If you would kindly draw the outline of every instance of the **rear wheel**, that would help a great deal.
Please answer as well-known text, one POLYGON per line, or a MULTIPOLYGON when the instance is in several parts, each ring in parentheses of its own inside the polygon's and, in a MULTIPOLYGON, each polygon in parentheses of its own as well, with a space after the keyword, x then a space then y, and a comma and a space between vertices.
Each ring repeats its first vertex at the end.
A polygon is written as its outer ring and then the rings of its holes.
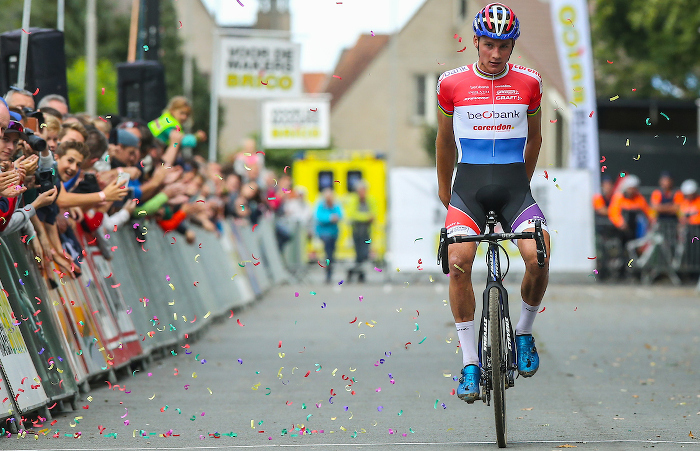
POLYGON ((494 287, 489 290, 489 338, 491 350, 491 379, 493 390, 493 395, 496 431, 497 443, 500 448, 505 448, 507 444, 506 411, 505 390, 506 380, 505 361, 505 340, 499 298, 500 293, 498 289, 494 287))

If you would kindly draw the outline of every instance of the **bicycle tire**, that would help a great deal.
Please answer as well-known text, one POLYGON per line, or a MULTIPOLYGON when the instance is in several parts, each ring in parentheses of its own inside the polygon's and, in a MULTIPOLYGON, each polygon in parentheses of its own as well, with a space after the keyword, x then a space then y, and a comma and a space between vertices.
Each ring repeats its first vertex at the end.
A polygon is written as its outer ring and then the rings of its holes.
POLYGON ((492 287, 489 291, 489 335, 491 358, 491 383, 493 390, 493 395, 495 420, 497 443, 500 448, 505 448, 507 444, 506 410, 505 391, 506 377, 504 354, 504 341, 503 324, 499 299, 500 295, 498 288, 492 287))

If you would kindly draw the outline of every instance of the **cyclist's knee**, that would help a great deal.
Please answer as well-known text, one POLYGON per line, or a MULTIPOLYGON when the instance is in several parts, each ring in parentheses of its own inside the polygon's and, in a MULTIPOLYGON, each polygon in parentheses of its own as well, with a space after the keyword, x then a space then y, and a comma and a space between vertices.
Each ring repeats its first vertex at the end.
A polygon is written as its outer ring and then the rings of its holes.
POLYGON ((526 271, 536 274, 547 273, 549 268, 549 255, 546 256, 543 267, 540 267, 537 260, 537 255, 535 251, 531 254, 527 255, 523 255, 523 259, 526 267, 526 271))
POLYGON ((468 247, 463 247, 450 252, 448 258, 450 273, 450 277, 461 278, 462 275, 470 277, 473 263, 474 261, 474 252, 468 247))

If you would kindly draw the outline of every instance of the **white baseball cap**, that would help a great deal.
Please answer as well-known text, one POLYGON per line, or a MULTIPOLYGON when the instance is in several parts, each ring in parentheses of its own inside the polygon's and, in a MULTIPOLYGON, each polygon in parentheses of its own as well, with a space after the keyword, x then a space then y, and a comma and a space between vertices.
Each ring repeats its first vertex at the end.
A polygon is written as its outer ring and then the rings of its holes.
POLYGON ((683 195, 690 195, 694 193, 697 193, 698 189, 698 185, 696 181, 692 179, 687 179, 681 184, 680 189, 683 195))

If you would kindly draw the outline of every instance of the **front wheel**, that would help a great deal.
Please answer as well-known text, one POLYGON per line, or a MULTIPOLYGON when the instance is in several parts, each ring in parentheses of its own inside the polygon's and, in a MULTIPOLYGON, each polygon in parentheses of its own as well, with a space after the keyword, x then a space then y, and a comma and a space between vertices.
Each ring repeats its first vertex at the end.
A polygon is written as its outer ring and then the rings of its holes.
POLYGON ((506 409, 505 392, 506 375, 504 354, 506 351, 502 317, 499 299, 500 295, 498 288, 492 287, 489 292, 489 339, 491 350, 491 377, 493 393, 495 420, 497 443, 500 448, 505 448, 507 444, 506 409))

